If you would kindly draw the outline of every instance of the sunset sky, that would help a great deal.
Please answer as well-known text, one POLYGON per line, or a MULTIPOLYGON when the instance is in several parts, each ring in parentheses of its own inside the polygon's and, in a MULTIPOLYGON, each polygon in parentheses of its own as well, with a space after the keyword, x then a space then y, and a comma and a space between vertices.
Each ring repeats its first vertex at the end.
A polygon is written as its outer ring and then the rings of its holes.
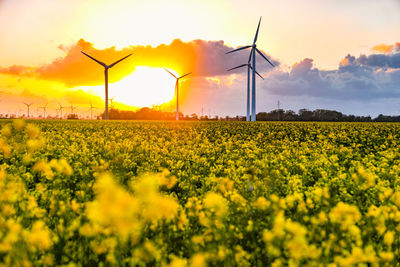
POLYGON ((249 51, 226 55, 224 53, 236 47, 251 44, 260 15, 262 19, 257 46, 275 62, 277 67, 271 68, 261 58, 257 58, 257 69, 266 79, 257 81, 257 112, 276 109, 278 99, 283 109, 334 109, 344 113, 357 115, 400 114, 400 0, 298 0, 294 1, 238 0, 150 0, 146 1, 128 0, 0 0, 0 113, 27 113, 23 102, 34 102, 31 112, 35 115, 41 113, 38 108, 48 103, 48 112, 55 115, 58 104, 79 106, 78 113, 87 113, 90 102, 97 107, 96 113, 102 112, 104 104, 104 76, 102 67, 81 54, 82 50, 109 64, 130 53, 132 57, 110 69, 109 97, 114 97, 115 107, 127 109, 163 104, 166 110, 174 110, 174 78, 162 69, 167 67, 179 75, 193 71, 192 75, 181 83, 181 111, 185 113, 220 115, 245 115, 246 77, 245 69, 230 74, 226 70, 246 62, 249 51))

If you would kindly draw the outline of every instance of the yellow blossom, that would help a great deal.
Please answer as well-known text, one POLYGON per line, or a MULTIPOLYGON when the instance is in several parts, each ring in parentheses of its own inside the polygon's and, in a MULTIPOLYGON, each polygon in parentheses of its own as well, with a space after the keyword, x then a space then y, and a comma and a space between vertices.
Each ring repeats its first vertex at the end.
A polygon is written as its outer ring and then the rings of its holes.
POLYGON ((216 193, 212 192, 208 192, 205 197, 203 203, 204 201, 204 207, 210 211, 215 213, 217 216, 221 217, 225 216, 228 211, 228 205, 226 199, 222 197, 222 196, 216 193))

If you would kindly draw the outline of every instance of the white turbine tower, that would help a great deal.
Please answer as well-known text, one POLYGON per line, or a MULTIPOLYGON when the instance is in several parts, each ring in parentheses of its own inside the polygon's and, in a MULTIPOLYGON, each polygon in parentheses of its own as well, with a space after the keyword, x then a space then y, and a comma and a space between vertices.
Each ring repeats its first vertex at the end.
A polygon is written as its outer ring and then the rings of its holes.
POLYGON ((176 81, 175 85, 176 99, 176 119, 178 122, 179 118, 179 80, 188 75, 192 73, 192 72, 186 74, 179 77, 178 77, 168 70, 166 68, 165 70, 169 73, 174 77, 175 77, 176 81))
POLYGON ((100 61, 81 51, 81 53, 82 53, 88 57, 104 67, 105 71, 105 120, 109 120, 108 107, 108 69, 112 68, 114 66, 118 63, 130 56, 132 55, 132 53, 124 57, 109 65, 107 65, 104 63, 100 61))
POLYGON ((251 48, 250 56, 249 57, 248 63, 249 65, 252 59, 252 93, 251 117, 251 121, 256 121, 256 52, 261 56, 270 64, 274 67, 274 66, 266 56, 258 49, 257 48, 256 43, 258 36, 261 20, 261 16, 260 18, 255 36, 254 40, 252 45, 245 46, 228 52, 225 54, 227 54, 245 49, 250 48, 251 48))
MULTIPOLYGON (((250 63, 246 63, 248 64, 243 64, 239 66, 229 69, 227 70, 229 71, 243 67, 247 66, 248 71, 247 72, 247 93, 246 110, 246 121, 250 121, 250 70, 254 69, 252 68, 250 63)), ((264 79, 256 70, 256 74, 264 80, 264 79)))
POLYGON ((30 118, 30 106, 34 103, 25 103, 24 101, 24 105, 28 106, 27 107, 27 118, 30 118))

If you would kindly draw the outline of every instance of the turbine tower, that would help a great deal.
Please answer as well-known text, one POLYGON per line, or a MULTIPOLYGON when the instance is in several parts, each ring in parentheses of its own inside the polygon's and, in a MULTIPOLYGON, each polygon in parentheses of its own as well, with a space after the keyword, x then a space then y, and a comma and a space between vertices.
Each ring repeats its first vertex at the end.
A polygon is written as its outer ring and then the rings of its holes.
POLYGON ((64 108, 68 108, 65 106, 60 105, 62 104, 58 104, 59 106, 60 114, 60 118, 61 120, 63 118, 62 113, 62 109, 64 108))
MULTIPOLYGON (((70 107, 71 113, 71 117, 74 113, 75 108, 76 109, 75 105, 74 107, 72 103, 71 103, 70 107)), ((78 115, 77 114, 77 116, 78 116, 78 115)))
POLYGON ((110 109, 113 109, 114 107, 113 103, 115 96, 109 99, 110 105, 110 109))
POLYGON ((104 67, 105 71, 105 120, 107 120, 109 119, 108 108, 108 69, 112 68, 114 66, 118 63, 130 56, 132 55, 132 53, 120 59, 109 65, 107 65, 104 63, 94 58, 82 51, 80 52, 82 53, 88 57, 104 67))
POLYGON ((232 53, 238 51, 249 48, 251 48, 248 64, 252 61, 252 68, 253 66, 252 73, 252 94, 251 101, 252 99, 251 112, 251 121, 256 121, 256 68, 256 52, 266 60, 273 68, 274 66, 266 56, 258 49, 257 48, 256 44, 258 36, 261 20, 261 16, 260 18, 255 36, 254 40, 252 45, 245 46, 228 52, 226 54, 232 53))
POLYGON ((175 77, 176 81, 175 85, 176 97, 176 119, 178 122, 179 118, 179 80, 188 75, 192 73, 192 72, 186 74, 179 77, 178 77, 168 70, 166 68, 165 70, 169 73, 174 77, 175 77))
POLYGON ((27 116, 29 119, 30 115, 30 106, 34 103, 25 103, 24 101, 24 103, 27 107, 27 116))
POLYGON ((95 109, 95 107, 91 104, 93 103, 90 103, 90 107, 89 110, 91 113, 91 121, 93 118, 93 109, 95 109))
MULTIPOLYGON (((239 66, 229 69, 227 70, 229 71, 243 67, 247 66, 248 71, 247 72, 247 94, 246 111, 246 121, 250 121, 250 70, 254 69, 252 68, 250 63, 246 63, 248 64, 243 64, 239 66)), ((256 70, 256 74, 264 80, 264 79, 256 70)))
POLYGON ((49 104, 47 104, 41 107, 38 108, 43 109, 43 118, 46 119, 46 115, 47 105, 49 104))

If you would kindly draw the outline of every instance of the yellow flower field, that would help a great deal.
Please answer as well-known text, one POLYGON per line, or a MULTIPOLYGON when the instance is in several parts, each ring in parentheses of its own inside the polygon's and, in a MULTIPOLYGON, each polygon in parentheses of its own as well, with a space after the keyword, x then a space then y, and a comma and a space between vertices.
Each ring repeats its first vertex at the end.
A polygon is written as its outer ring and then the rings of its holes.
POLYGON ((316 266, 392 266, 400 261, 400 152, 399 148, 400 124, 358 123, 305 123, 175 122, 33 121, 5 120, 0 122, 0 266, 52 266, 57 265, 98 266, 316 266))

